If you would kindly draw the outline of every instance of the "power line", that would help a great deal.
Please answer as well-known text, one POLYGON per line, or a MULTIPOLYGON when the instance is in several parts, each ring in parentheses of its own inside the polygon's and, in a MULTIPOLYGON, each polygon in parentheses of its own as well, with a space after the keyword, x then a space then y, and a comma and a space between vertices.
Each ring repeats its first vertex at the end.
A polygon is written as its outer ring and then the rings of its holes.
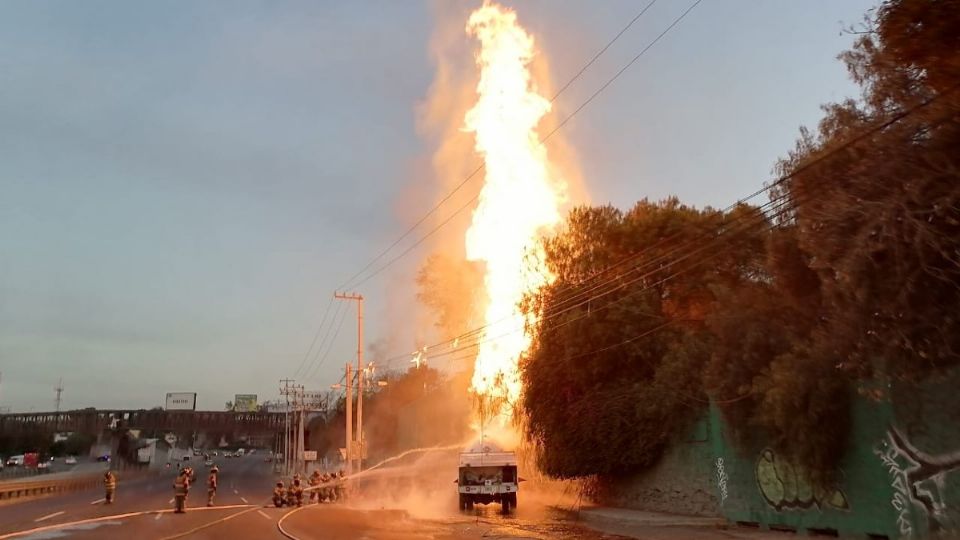
MULTIPOLYGON (((894 115, 886 121, 880 123, 809 161, 801 166, 748 195, 739 199, 721 211, 721 214, 725 214, 752 199, 780 185, 818 165, 827 159, 854 146, 880 132, 919 110, 932 104, 946 95, 960 88, 960 84, 946 90, 938 95, 930 97, 894 115)), ((678 232, 624 258, 577 285, 577 287, 585 286, 591 281, 616 268, 641 256, 659 246, 678 239, 684 233, 678 232)), ((467 332, 456 337, 429 347, 432 348, 466 338, 506 319, 502 319, 467 332)), ((680 250, 685 246, 676 246, 666 255, 680 250)), ((770 202, 757 208, 760 212, 770 202)), ((597 289, 596 285, 586 292, 597 289)), ((581 295, 587 294, 582 291, 576 294, 581 295)), ((609 284, 611 280, 599 285, 609 284)))
POLYGON ((328 315, 333 303, 333 297, 330 297, 320 323, 318 326, 311 343, 300 364, 294 374, 294 379, 298 376, 305 365, 312 352, 314 347, 326 321, 328 315))
POLYGON ((308 378, 312 378, 320 369, 328 356, 339 333, 347 314, 347 310, 341 310, 341 317, 334 333, 333 337, 328 344, 326 350, 314 369, 311 372, 308 378))
MULTIPOLYGON (((320 344, 316 350, 311 361, 303 372, 304 376, 313 371, 316 363, 327 347, 328 341, 339 314, 341 314, 342 304, 337 303, 337 305, 323 338, 321 340, 320 344)), ((331 302, 333 298, 331 295, 331 302)))
MULTIPOLYGON (((469 175, 411 227, 406 230, 402 235, 342 285, 338 288, 355 288, 378 274, 411 251, 469 206, 478 198, 479 193, 452 214, 439 225, 431 230, 406 250, 383 265, 359 282, 352 281, 390 251, 448 200, 472 178, 478 173, 485 168, 485 163, 480 163, 469 175)), ((540 145, 544 144, 575 116, 604 91, 632 65, 658 42, 689 14, 703 0, 697 0, 678 17, 662 32, 627 63, 579 106, 556 126, 540 141, 540 145)), ((553 98, 551 102, 555 99, 575 81, 601 55, 641 16, 651 7, 654 2, 650 2, 645 8, 576 74, 571 78, 553 98)))

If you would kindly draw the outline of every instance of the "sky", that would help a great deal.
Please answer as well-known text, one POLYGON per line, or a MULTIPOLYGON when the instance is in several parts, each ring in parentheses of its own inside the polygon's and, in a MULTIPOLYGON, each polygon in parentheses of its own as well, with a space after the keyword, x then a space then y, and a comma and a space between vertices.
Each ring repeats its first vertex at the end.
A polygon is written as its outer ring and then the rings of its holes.
MULTIPOLYGON (((92 406, 134 408, 163 405, 165 392, 198 392, 198 408, 216 410, 239 393, 275 399, 280 379, 297 374, 306 387, 321 389, 336 381, 357 348, 353 306, 331 303, 331 293, 432 206, 433 201, 408 196, 436 144, 423 136, 419 114, 437 70, 429 47, 444 10, 465 13, 480 2, 187 1, 0 2, 0 406, 16 411, 53 410, 57 381, 63 378, 63 409, 92 406), (325 313, 329 353, 305 356, 325 313)), ((694 205, 725 206, 769 181, 775 161, 791 149, 801 126, 816 126, 824 103, 859 95, 836 56, 855 39, 841 29, 860 20, 875 0, 706 0, 564 127, 592 203, 627 207, 640 198, 660 199, 673 194, 694 205)), ((621 0, 513 0, 521 22, 534 36, 556 87, 568 79, 637 13, 643 4, 621 0)), ((387 356, 407 353, 405 302, 414 302, 413 272, 424 253, 417 250, 363 286, 366 342, 387 356)), ((571 112, 691 4, 685 0, 660 0, 558 99, 553 115, 571 112)))

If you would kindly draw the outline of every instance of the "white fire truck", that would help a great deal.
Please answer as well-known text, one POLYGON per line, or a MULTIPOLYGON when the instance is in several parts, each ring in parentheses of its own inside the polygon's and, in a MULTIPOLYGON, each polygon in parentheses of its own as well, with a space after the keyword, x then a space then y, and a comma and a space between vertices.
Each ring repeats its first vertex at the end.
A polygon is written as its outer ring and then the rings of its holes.
POLYGON ((461 511, 472 509, 475 504, 488 504, 499 501, 504 514, 517 506, 518 477, 517 460, 514 452, 491 451, 485 447, 482 451, 461 453, 459 457, 459 477, 457 481, 459 497, 459 507, 461 511))

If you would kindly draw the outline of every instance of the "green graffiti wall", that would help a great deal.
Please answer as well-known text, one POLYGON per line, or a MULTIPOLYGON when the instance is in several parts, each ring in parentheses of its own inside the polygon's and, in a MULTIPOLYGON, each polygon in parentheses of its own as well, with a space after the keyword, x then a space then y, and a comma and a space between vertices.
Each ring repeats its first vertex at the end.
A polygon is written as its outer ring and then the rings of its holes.
POLYGON ((847 442, 847 451, 824 487, 815 487, 806 471, 768 447, 740 448, 731 443, 721 415, 715 407, 710 410, 711 446, 723 465, 724 482, 715 482, 721 515, 731 521, 773 528, 873 538, 960 538, 960 399, 955 392, 960 386, 960 370, 951 375, 917 385, 888 385, 883 399, 873 400, 859 397, 853 401, 853 426, 847 442))
POLYGON ((700 514, 717 514, 732 522, 764 528, 794 530, 802 533, 836 535, 843 537, 903 539, 960 538, 960 394, 960 371, 917 385, 885 384, 879 400, 858 397, 852 401, 852 428, 848 436, 847 451, 825 484, 811 482, 805 470, 765 444, 747 448, 734 444, 719 410, 713 406, 695 427, 703 435, 674 442, 660 465, 635 477, 620 480, 615 487, 620 496, 607 501, 650 510, 660 510, 662 495, 671 493, 675 510, 684 507, 680 502, 696 499, 690 510, 700 514), (714 491, 706 498, 702 495, 706 484, 714 491))

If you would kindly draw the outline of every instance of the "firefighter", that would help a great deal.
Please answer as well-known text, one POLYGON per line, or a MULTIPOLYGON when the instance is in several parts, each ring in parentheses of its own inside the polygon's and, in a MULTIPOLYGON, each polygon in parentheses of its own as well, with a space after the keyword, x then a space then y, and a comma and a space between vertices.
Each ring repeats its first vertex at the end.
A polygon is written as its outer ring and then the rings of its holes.
POLYGON ((321 478, 321 482, 325 485, 322 489, 322 498, 331 502, 335 502, 335 491, 332 483, 336 476, 331 475, 330 473, 324 472, 321 478))
POLYGON ((117 483, 116 476, 112 471, 109 470, 104 473, 105 504, 111 504, 114 502, 117 483))
POLYGON ((209 507, 214 505, 214 498, 216 494, 217 490, 218 468, 214 465, 209 472, 207 483, 208 483, 208 497, 207 506, 209 507))
POLYGON ((175 502, 175 513, 185 513, 185 505, 190 485, 190 479, 189 468, 183 468, 177 476, 173 485, 174 486, 175 502))
POLYGON ((293 479, 287 493, 287 501, 289 506, 302 506, 303 500, 303 487, 302 487, 300 475, 296 474, 293 479))
POLYGON ((311 487, 309 500, 312 504, 315 498, 318 503, 323 502, 319 486, 321 483, 321 474, 319 469, 315 469, 308 479, 309 486, 311 487))
POLYGON ((273 501, 274 505, 278 508, 282 507, 285 501, 286 495, 283 482, 278 480, 273 491, 273 501))
POLYGON ((343 470, 337 472, 334 480, 336 481, 335 490, 335 497, 337 501, 345 501, 345 483, 346 477, 343 470))

